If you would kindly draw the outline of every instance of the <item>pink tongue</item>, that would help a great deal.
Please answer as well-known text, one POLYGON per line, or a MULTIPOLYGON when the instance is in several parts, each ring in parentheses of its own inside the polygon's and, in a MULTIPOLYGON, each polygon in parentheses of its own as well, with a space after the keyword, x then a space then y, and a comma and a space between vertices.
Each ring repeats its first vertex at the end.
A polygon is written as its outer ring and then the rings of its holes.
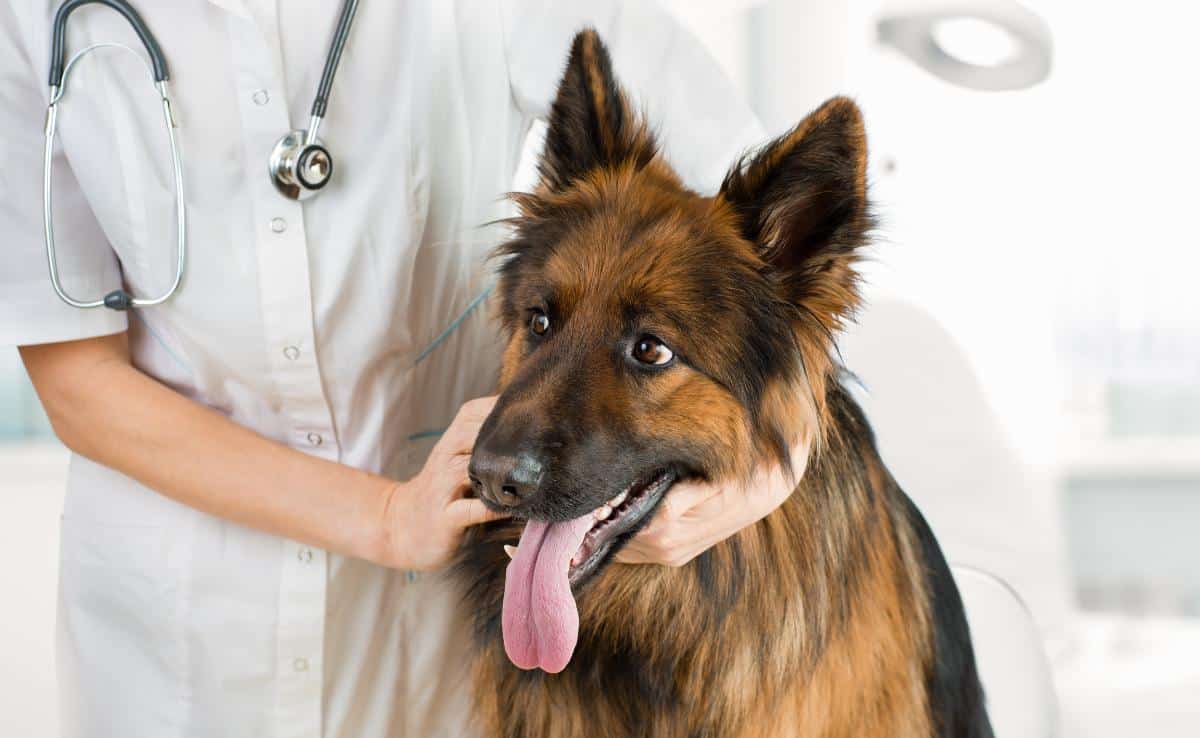
POLYGON ((506 652, 513 663, 523 669, 541 668, 548 673, 558 673, 567 666, 576 644, 578 633, 578 613, 568 579, 570 560, 579 549, 594 520, 590 514, 560 524, 529 520, 522 534, 516 554, 507 567, 502 620, 503 638, 506 652))

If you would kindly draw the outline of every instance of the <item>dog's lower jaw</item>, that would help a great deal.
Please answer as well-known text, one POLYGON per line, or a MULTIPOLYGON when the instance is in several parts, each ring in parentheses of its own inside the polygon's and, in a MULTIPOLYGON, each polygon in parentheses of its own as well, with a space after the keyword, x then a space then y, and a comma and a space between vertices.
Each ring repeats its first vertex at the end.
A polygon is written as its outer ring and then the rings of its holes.
POLYGON ((663 471, 653 474, 648 481, 640 485, 633 485, 619 495, 620 503, 596 523, 585 537, 584 541, 571 564, 569 579, 572 588, 582 587, 589 578, 600 572, 625 542, 639 531, 653 516, 658 506, 677 480, 679 475, 672 471, 663 471))

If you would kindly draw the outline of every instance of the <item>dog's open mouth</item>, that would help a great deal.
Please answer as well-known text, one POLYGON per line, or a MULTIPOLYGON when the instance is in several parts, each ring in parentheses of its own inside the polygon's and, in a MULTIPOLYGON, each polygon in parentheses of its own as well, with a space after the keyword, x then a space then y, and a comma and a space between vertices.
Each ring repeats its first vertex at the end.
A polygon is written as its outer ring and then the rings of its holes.
POLYGON ((574 650, 578 635, 578 613, 571 588, 595 572, 625 535, 631 534, 656 506, 677 477, 672 471, 661 471, 630 486, 590 513, 562 522, 528 521, 506 573, 502 626, 505 649, 511 661, 522 669, 542 668, 545 672, 556 673, 565 668, 574 650))
POLYGON ((663 495, 675 480, 675 475, 670 472, 659 472, 648 481, 632 484, 611 500, 593 511, 592 516, 595 521, 585 535, 582 543, 570 563, 569 581, 572 586, 577 585, 594 572, 616 544, 620 537, 636 529, 639 525, 656 506, 663 495))

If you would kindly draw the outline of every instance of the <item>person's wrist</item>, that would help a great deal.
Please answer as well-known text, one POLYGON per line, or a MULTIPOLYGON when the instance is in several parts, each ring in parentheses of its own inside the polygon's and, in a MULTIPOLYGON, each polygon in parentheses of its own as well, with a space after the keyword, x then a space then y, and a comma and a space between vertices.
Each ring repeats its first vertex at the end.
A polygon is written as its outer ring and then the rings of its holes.
POLYGON ((401 501, 405 494, 407 482, 385 479, 373 497, 372 511, 369 517, 368 532, 365 537, 364 558, 380 565, 400 569, 410 568, 404 554, 403 541, 399 540, 399 533, 396 517, 402 505, 401 501))

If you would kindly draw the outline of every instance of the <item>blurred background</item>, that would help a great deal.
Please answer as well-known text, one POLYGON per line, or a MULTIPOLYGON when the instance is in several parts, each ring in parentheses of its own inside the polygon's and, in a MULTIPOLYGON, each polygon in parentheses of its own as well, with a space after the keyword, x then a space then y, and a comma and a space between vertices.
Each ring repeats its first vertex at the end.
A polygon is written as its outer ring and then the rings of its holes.
MULTIPOLYGON (((885 458, 932 522, 953 563, 976 567, 1005 579, 1028 609, 1053 682, 1053 733, 1065 736, 1197 736, 1200 719, 1200 393, 1200 245, 1190 222, 1200 161, 1198 5, 1162 0, 1120 5, 1079 0, 894 2, 884 0, 713 2, 675 0, 666 5, 704 42, 757 111, 769 134, 781 133, 830 94, 850 94, 865 110, 871 147, 871 180, 881 219, 880 241, 866 267, 871 305, 842 348, 880 435, 885 458)), ((0 554, 42 569, 45 576, 0 583, 30 615, 0 619, 0 636, 18 650, 3 661, 25 665, 22 687, 38 699, 52 699, 51 651, 57 524, 66 454, 54 440, 13 349, 0 350, 0 515, 13 522, 0 554)))

